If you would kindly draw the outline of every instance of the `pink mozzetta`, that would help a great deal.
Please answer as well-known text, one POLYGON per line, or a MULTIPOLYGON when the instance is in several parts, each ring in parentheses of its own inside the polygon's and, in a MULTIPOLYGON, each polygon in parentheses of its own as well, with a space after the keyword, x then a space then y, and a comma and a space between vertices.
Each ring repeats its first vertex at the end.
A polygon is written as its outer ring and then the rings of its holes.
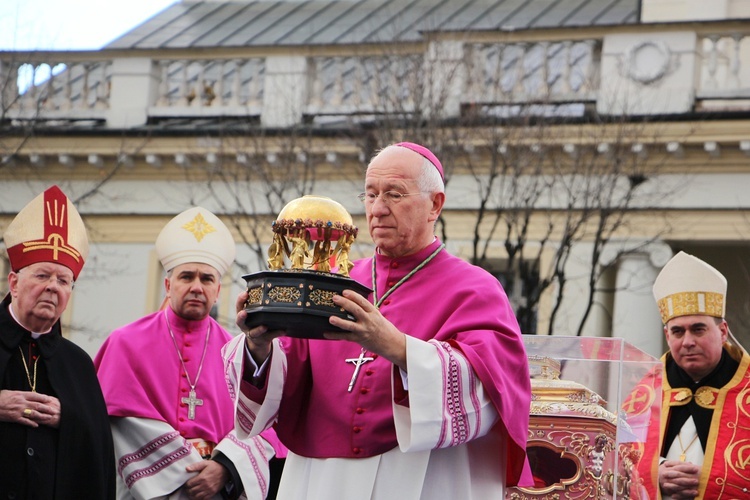
POLYGON ((159 311, 114 331, 106 340, 94 359, 109 415, 115 417, 138 417, 159 420, 169 424, 186 438, 199 437, 217 443, 231 431, 234 425, 233 406, 224 378, 220 352, 223 345, 233 337, 210 317, 200 321, 187 321, 175 315, 171 308, 166 308, 170 323, 191 379, 195 381, 201 360, 208 326, 211 330, 203 367, 196 389, 197 397, 204 400, 203 406, 197 406, 195 421, 187 418, 187 407, 179 401, 188 395, 189 387, 172 340, 168 332, 164 312, 159 311))
MULTIPOLYGON (((168 332, 164 311, 160 310, 116 330, 107 338, 97 354, 94 361, 109 415, 113 417, 133 417, 158 420, 169 424, 185 438, 201 438, 218 444, 234 429, 234 405, 227 388, 222 364, 221 349, 233 337, 213 319, 209 317, 199 321, 189 321, 179 317, 167 306, 168 318, 192 381, 196 379, 202 357, 207 327, 211 328, 203 369, 196 385, 196 397, 203 400, 203 405, 196 407, 195 421, 188 418, 188 407, 180 400, 189 395, 189 387, 172 340, 168 332)), ((271 428, 261 434, 274 448, 277 457, 284 458, 287 452, 271 428)))

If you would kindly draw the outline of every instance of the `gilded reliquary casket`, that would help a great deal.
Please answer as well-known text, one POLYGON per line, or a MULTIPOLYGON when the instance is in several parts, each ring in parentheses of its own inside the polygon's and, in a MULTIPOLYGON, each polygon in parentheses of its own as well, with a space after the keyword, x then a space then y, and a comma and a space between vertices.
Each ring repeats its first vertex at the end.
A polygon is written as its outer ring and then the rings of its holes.
POLYGON ((532 394, 527 452, 535 485, 509 488, 506 497, 513 500, 532 499, 558 500, 567 499, 636 499, 650 498, 649 478, 642 478, 636 469, 642 455, 649 426, 658 425, 654 420, 653 404, 660 402, 660 379, 654 380, 652 373, 660 373, 658 360, 617 339, 525 336, 531 378, 532 394), (648 392, 651 397, 641 397, 648 392))

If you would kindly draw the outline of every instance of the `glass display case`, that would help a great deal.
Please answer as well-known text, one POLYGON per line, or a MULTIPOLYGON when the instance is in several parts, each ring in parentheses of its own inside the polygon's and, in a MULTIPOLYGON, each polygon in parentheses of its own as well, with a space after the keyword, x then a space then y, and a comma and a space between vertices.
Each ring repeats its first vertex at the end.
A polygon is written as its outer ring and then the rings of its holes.
POLYGON ((660 361, 619 338, 547 336, 525 335, 524 340, 529 361, 532 390, 532 398, 527 452, 534 479, 534 487, 510 487, 506 497, 512 499, 635 499, 654 498, 655 484, 649 467, 638 466, 646 451, 646 439, 658 439, 660 420, 662 370, 660 361))

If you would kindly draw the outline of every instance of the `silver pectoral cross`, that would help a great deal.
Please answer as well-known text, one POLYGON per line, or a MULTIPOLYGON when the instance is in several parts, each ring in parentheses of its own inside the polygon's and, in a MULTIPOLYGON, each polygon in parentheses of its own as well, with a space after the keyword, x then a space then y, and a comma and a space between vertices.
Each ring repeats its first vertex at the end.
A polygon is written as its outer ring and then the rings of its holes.
POLYGON ((196 393, 194 389, 191 389, 189 393, 189 397, 185 398, 185 397, 181 398, 181 402, 188 405, 188 419, 193 420, 195 419, 195 412, 196 406, 203 406, 203 400, 196 397, 196 393))
POLYGON ((348 387, 348 392, 351 392, 354 385, 358 376, 362 364, 375 360, 373 357, 365 357, 365 353, 363 349, 360 353, 358 358, 353 358, 345 359, 345 363, 351 363, 355 365, 355 369, 354 371, 348 387))

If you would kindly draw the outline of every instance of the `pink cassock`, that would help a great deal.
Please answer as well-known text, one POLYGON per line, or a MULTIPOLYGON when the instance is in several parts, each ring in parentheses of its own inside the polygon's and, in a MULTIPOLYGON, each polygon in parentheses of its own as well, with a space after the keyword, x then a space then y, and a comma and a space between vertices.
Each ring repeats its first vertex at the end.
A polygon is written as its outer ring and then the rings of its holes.
MULTIPOLYGON (((194 420, 188 419, 188 406, 180 400, 188 396, 190 388, 165 320, 164 311, 156 312, 114 331, 105 341, 95 358, 95 365, 110 416, 147 418, 166 422, 185 438, 200 438, 217 444, 234 428, 234 405, 229 393, 223 372, 221 348, 233 337, 211 317, 198 321, 188 321, 178 317, 168 306, 166 310, 177 345, 181 352, 191 381, 195 382, 203 354, 207 329, 210 324, 210 333, 203 367, 195 389, 197 398, 204 400, 202 406, 196 406, 194 420)), ((273 432, 262 435, 270 441, 274 441, 273 432)), ((278 442, 272 443, 279 452, 278 442)))
MULTIPOLYGON (((531 393, 526 353, 514 313, 499 282, 486 272, 442 250, 433 260, 394 291, 380 306, 382 314, 401 331, 425 341, 433 339, 447 343, 467 358, 497 410, 500 417, 493 430, 503 434, 508 444, 506 478, 509 485, 517 484, 524 468, 531 393)), ((345 360, 358 358, 360 346, 350 342, 281 338, 288 363, 276 428, 279 438, 292 451, 299 455, 316 458, 332 457, 359 458, 381 454, 397 446, 392 405, 392 394, 397 404, 408 405, 408 392, 399 387, 401 378, 396 367, 382 358, 363 364, 352 391, 347 390, 355 367, 345 360), (392 376, 397 386, 393 394, 390 386, 392 376)), ((379 297, 437 249, 441 242, 437 241, 415 255, 394 259, 377 255, 377 287, 379 297)), ((372 258, 357 261, 350 277, 372 288, 372 258)), ((265 396, 265 391, 243 381, 242 392, 258 402, 265 396)), ((446 429, 445 441, 458 440, 446 429)), ((527 468, 523 477, 526 483, 529 477, 527 468)))

